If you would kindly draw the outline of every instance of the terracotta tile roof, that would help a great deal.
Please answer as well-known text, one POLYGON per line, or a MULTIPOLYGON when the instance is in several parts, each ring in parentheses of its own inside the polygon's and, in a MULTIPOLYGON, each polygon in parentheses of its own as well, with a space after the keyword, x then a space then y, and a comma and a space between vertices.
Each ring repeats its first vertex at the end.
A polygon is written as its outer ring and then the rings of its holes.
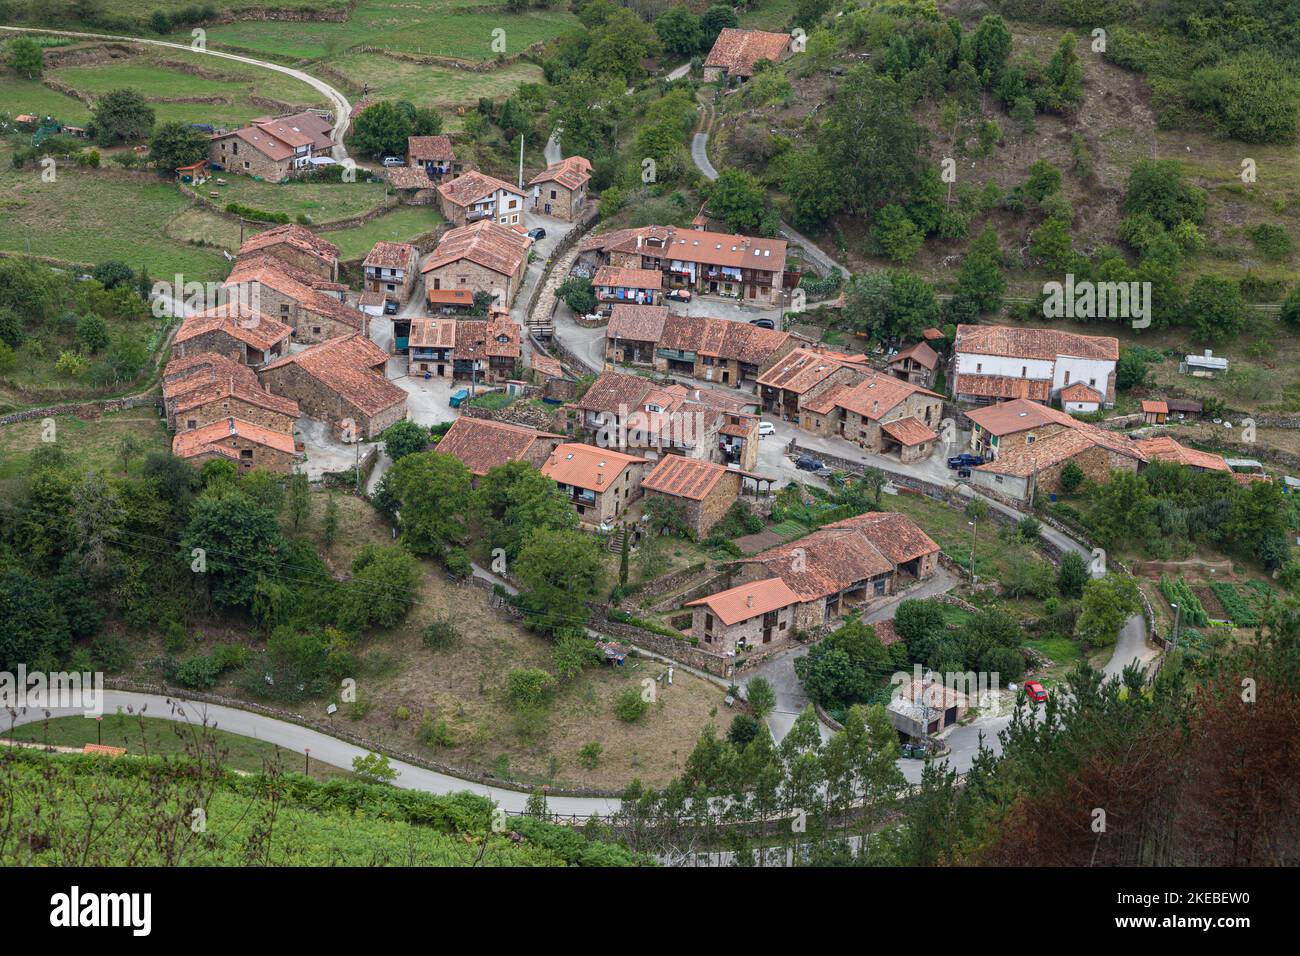
POLYGON ((611 317, 606 329, 606 338, 610 340, 619 339, 657 343, 662 336, 665 322, 669 315, 668 308, 663 306, 628 304, 615 304, 612 309, 611 317))
POLYGON ((329 151, 332 147, 332 125, 325 118, 309 111, 276 118, 257 118, 252 121, 253 125, 291 145, 298 146, 310 144, 317 151, 329 151))
POLYGON ((902 641, 902 637, 896 630, 892 619, 887 619, 878 622, 874 622, 870 625, 881 644, 887 647, 902 641))
MULTIPOLYGON (((832 400, 833 407, 839 407, 871 420, 878 420, 903 401, 913 395, 924 395, 943 400, 938 394, 892 376, 870 372, 856 384, 837 389, 832 400)), ((813 411, 828 411, 829 409, 812 408, 813 411)))
POLYGON ((927 341, 934 341, 946 339, 946 337, 943 332, 939 329, 931 327, 923 330, 922 333, 923 338, 927 341))
POLYGON ((1109 451, 1140 461, 1146 461, 1147 457, 1137 443, 1093 425, 1072 419, 1072 426, 1033 442, 1000 452, 996 460, 976 467, 980 471, 1026 478, 1067 460, 1094 447, 1102 447, 1109 451))
POLYGON ((620 409, 634 410, 643 406, 645 398, 654 388, 653 382, 638 376, 609 371, 601 374, 580 399, 574 403, 576 407, 586 411, 617 413, 620 409))
POLYGON ((800 602, 799 596, 779 577, 772 577, 715 593, 694 601, 688 602, 687 606, 706 606, 725 625, 729 626, 800 602))
POLYGON ((723 28, 704 63, 704 67, 719 67, 724 69, 729 76, 752 76, 755 64, 760 60, 778 61, 788 52, 791 40, 790 35, 756 30, 744 30, 733 28, 723 28))
POLYGON ((905 515, 891 512, 871 512, 825 525, 822 529, 851 529, 865 538, 895 564, 902 564, 922 556, 938 552, 940 548, 924 531, 905 515))
POLYGON ((1047 379, 1031 379, 984 375, 958 374, 955 379, 954 394, 960 396, 967 395, 1007 399, 1031 399, 1038 402, 1048 402, 1051 396, 1051 381, 1047 379))
MULTIPOLYGON (((741 396, 733 393, 715 389, 703 388, 692 388, 691 393, 691 398, 698 402, 731 414, 743 414, 752 409, 756 410, 760 404, 756 396, 748 395, 741 396)), ((744 415, 748 418, 756 416, 744 415)))
POLYGON ((939 436, 915 417, 909 417, 880 425, 882 431, 905 446, 910 447, 934 440, 939 436))
POLYGON ((599 287, 624 287, 642 289, 661 289, 663 284, 663 273, 656 270, 622 268, 611 266, 601 266, 591 281, 593 285, 599 287))
POLYGON ((645 459, 608 449, 578 443, 564 443, 556 448, 541 469, 542 474, 559 483, 597 492, 609 489, 629 465, 646 463, 645 459))
POLYGON ((500 190, 522 197, 520 189, 512 184, 475 170, 471 170, 439 186, 437 191, 453 205, 466 207, 500 190))
POLYGON ((939 356, 926 342, 918 342, 899 352, 889 361, 890 365, 900 363, 909 358, 926 369, 934 370, 939 361, 939 356))
POLYGON ((302 225, 294 223, 277 226, 251 236, 239 248, 238 255, 243 256, 282 243, 290 245, 319 259, 323 262, 331 264, 338 262, 339 248, 332 243, 318 236, 302 225))
POLYGON ((284 259, 279 258, 266 249, 241 256, 237 259, 236 268, 242 271, 248 271, 258 268, 270 268, 275 269, 304 286, 321 291, 348 291, 348 286, 344 283, 334 282, 314 273, 309 272, 284 259))
POLYGON ((214 452, 235 458, 230 449, 222 445, 223 441, 235 435, 264 446, 291 454, 297 453, 293 435, 274 431, 236 418, 226 418, 193 430, 179 432, 174 436, 172 449, 175 456, 186 458, 207 452, 214 452))
POLYGON ((1168 435, 1133 442, 1149 460, 1169 461, 1203 470, 1227 472, 1231 471, 1223 456, 1186 447, 1168 435))
POLYGON ((1108 336, 1092 336, 1052 329, 972 325, 957 325, 954 351, 959 353, 988 355, 1047 360, 1054 360, 1059 356, 1070 356, 1087 359, 1118 361, 1119 345, 1117 338, 1108 336))
POLYGON ((453 359, 466 360, 486 357, 519 358, 522 353, 520 326, 506 315, 487 320, 461 320, 456 323, 453 359))
POLYGON ((376 242, 374 246, 363 262, 363 266, 386 268, 410 269, 415 261, 415 248, 412 244, 406 243, 386 241, 381 240, 376 242))
POLYGON ((423 274, 466 258, 506 277, 514 275, 526 258, 533 240, 514 230, 490 221, 482 221, 450 230, 442 236, 432 256, 422 267, 423 274))
POLYGON ((385 365, 388 354, 368 339, 357 333, 328 340, 265 366, 262 373, 293 363, 330 390, 368 415, 373 415, 406 401, 407 393, 389 381, 374 368, 385 365))
POLYGON ((476 476, 483 477, 491 468, 524 458, 539 441, 562 441, 564 436, 489 420, 461 417, 456 420, 437 445, 435 451, 456 457, 476 476))
POLYGON ((429 136, 408 136, 408 158, 420 161, 454 161, 455 155, 449 139, 446 135, 433 135, 429 136))
POLYGON ((234 137, 261 153, 274 162, 281 162, 289 159, 293 156, 294 150, 291 146, 270 133, 258 127, 246 127, 222 134, 214 134, 213 139, 224 139, 230 137, 234 137))
POLYGON ((457 322, 453 319, 421 318, 412 319, 409 332, 408 345, 413 348, 450 348, 455 346, 457 337, 457 322))
POLYGON ((170 359, 164 370, 163 393, 165 399, 171 399, 197 388, 201 388, 223 380, 234 380, 246 386, 258 387, 256 374, 251 368, 226 356, 210 352, 205 352, 170 359))
POLYGON ((472 307, 474 303, 474 292, 469 289, 427 289, 427 301, 433 305, 452 305, 464 307, 472 307))
POLYGON ((705 318, 695 323, 699 336, 697 351, 702 354, 753 365, 762 365, 791 338, 790 333, 760 328, 749 323, 710 318, 705 318))
POLYGON ((424 167, 388 167, 385 171, 390 184, 396 189, 433 189, 436 184, 429 176, 424 167))
POLYGON ((571 191, 579 189, 591 179, 591 164, 585 158, 578 156, 571 156, 563 159, 559 162, 551 165, 543 172, 531 180, 528 185, 538 185, 544 182, 554 181, 571 191))
POLYGON ((272 263, 264 259, 239 260, 224 284, 227 288, 247 283, 257 283, 265 285, 294 300, 307 310, 332 319, 359 331, 363 328, 365 317, 363 313, 345 304, 333 296, 326 294, 295 279, 277 263, 272 263))
POLYGON ((1081 382, 1075 382, 1063 388, 1060 392, 1060 397, 1063 402, 1080 402, 1085 403, 1090 402, 1101 403, 1105 397, 1095 389, 1081 382))
POLYGON ((558 360, 542 354, 534 348, 530 354, 530 367, 540 375, 547 378, 564 378, 565 376, 562 363, 558 360))
POLYGON ((1142 400, 1141 405, 1142 413, 1167 414, 1169 411, 1169 406, 1164 400, 1142 400))
POLYGON ((1002 436, 1027 430, 1051 423, 1072 427, 1077 423, 1073 417, 1062 411, 1027 399, 1018 399, 967 411, 966 417, 993 435, 1002 436))
POLYGON ((694 229, 680 230, 673 226, 652 226, 612 231, 583 239, 578 246, 579 251, 615 251, 632 253, 639 252, 664 259, 736 268, 747 268, 782 273, 785 267, 787 244, 785 240, 743 236, 694 229))
POLYGON ((233 301, 186 317, 174 338, 174 343, 182 343, 198 336, 218 330, 258 350, 266 350, 288 339, 292 333, 291 328, 241 302, 233 301))
POLYGON ((801 347, 793 350, 780 359, 757 379, 758 384, 801 394, 822 381, 838 369, 844 367, 865 368, 866 356, 854 356, 852 361, 844 361, 851 357, 801 347))
POLYGON ((295 400, 268 392, 258 384, 255 377, 251 384, 232 375, 203 383, 180 394, 177 399, 175 408, 177 413, 204 406, 216 401, 221 401, 232 398, 297 419, 300 415, 299 405, 295 400))
POLYGON ((695 500, 703 500, 713 489, 728 470, 725 466, 712 462, 686 458, 679 455, 665 455, 643 479, 642 484, 643 489, 660 492, 668 495, 695 500))

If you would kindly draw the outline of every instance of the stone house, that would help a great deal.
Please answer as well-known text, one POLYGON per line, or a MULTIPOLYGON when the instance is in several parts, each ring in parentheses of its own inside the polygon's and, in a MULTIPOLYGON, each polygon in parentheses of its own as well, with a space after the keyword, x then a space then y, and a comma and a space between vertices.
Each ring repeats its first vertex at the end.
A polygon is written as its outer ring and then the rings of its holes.
POLYGON ((293 341, 304 344, 318 343, 353 333, 368 334, 370 316, 366 313, 348 306, 335 294, 307 285, 296 275, 264 258, 240 260, 224 284, 241 300, 256 302, 263 313, 291 326, 293 341))
POLYGON ((803 632, 818 628, 847 613, 897 591, 911 582, 930 577, 938 566, 939 546, 905 515, 887 512, 872 512, 825 525, 810 535, 765 551, 740 563, 741 583, 779 577, 800 597, 794 626, 803 632))
POLYGON ((172 356, 184 357, 205 353, 214 353, 233 359, 246 366, 258 366, 287 353, 293 329, 238 301, 233 301, 186 317, 173 339, 172 356))
POLYGON ((504 181, 475 170, 471 170, 438 186, 437 191, 441 213, 454 226, 463 226, 482 221, 488 221, 505 227, 524 224, 524 197, 520 189, 504 181))
POLYGON ((433 135, 431 136, 408 136, 407 161, 407 168, 422 170, 435 185, 449 176, 460 176, 464 164, 457 161, 449 138, 445 135, 433 135))
POLYGON ((919 739, 937 734, 945 728, 958 722, 967 714, 971 705, 970 698, 953 687, 938 683, 925 683, 919 680, 911 680, 907 686, 899 687, 886 706, 886 711, 892 724, 898 732, 914 739, 919 739))
POLYGON ((532 240, 525 233, 491 222, 476 222, 449 231, 443 235, 433 253, 422 267, 427 291, 452 290, 487 293, 493 296, 493 308, 507 310, 524 283, 532 240))
POLYGON ((418 261, 418 254, 414 245, 400 242, 378 241, 363 261, 364 290, 382 295, 385 300, 404 304, 410 297, 415 285, 418 261))
POLYGON ((304 414, 328 424, 346 441, 371 440, 389 426, 407 417, 407 393, 386 379, 384 372, 389 354, 359 333, 326 341, 276 361, 259 370, 259 381, 273 393, 296 400, 304 414))
POLYGON ((675 454, 709 461, 720 457, 721 445, 719 433, 725 421, 725 412, 707 401, 692 400, 692 390, 680 385, 660 385, 639 376, 610 371, 602 373, 579 399, 566 408, 576 419, 576 424, 590 439, 603 447, 615 447, 638 452, 653 461, 666 454, 675 454))
POLYGON ((975 487, 1019 504, 1030 504, 1039 493, 1056 493, 1061 491, 1060 476, 1067 464, 1073 462, 1081 468, 1087 481, 1105 482, 1114 471, 1136 472, 1147 459, 1139 444, 1124 436, 1087 423, 1071 420, 1073 424, 1046 436, 1011 447, 999 447, 996 459, 971 470, 971 483, 975 487))
POLYGON ((175 428, 177 400, 183 395, 193 390, 207 388, 226 382, 233 381, 245 387, 259 388, 256 374, 251 368, 225 355, 217 353, 196 353, 186 356, 172 356, 163 370, 162 389, 165 416, 170 428, 175 428))
POLYGON ((888 363, 890 373, 896 377, 915 385, 927 388, 931 387, 934 379, 934 374, 939 364, 939 356, 925 341, 914 344, 898 352, 888 363))
POLYGON ((765 412, 802 427, 801 403, 804 395, 839 384, 852 384, 861 380, 869 369, 866 356, 842 353, 814 347, 801 346, 791 350, 767 365, 756 379, 756 393, 765 412))
POLYGON ((520 363, 522 352, 520 328, 507 313, 496 313, 488 320, 455 320, 455 340, 452 349, 452 377, 492 383, 503 383, 518 377, 515 373, 520 363))
POLYGON ((231 378, 191 388, 177 396, 171 404, 172 411, 168 422, 177 432, 193 430, 231 417, 291 436, 300 412, 297 403, 291 399, 275 395, 267 391, 254 381, 252 385, 231 378))
POLYGON ((725 514, 742 492, 743 473, 713 462, 688 458, 678 455, 665 455, 642 480, 642 488, 648 499, 655 496, 666 498, 678 506, 687 525, 699 540, 707 536, 709 531, 725 514))
POLYGON ((453 318, 412 318, 408 341, 408 360, 407 375, 419 377, 453 378, 453 354, 456 343, 458 324, 453 318))
POLYGON ((211 135, 209 145, 208 162, 214 167, 228 172, 259 177, 269 182, 278 183, 314 168, 317 160, 328 159, 333 149, 331 121, 316 113, 309 111, 273 119, 268 117, 256 118, 247 127, 211 135))
POLYGON ((527 184, 532 190, 532 211, 572 222, 578 218, 587 200, 587 187, 591 178, 591 163, 581 156, 570 156, 550 166, 527 184))
POLYGON ((779 62, 792 55, 791 36, 787 34, 724 27, 719 34, 704 62, 703 71, 704 82, 709 83, 721 80, 736 80, 743 82, 752 77, 757 63, 761 61, 779 62))
POLYGON ((451 455, 461 461, 474 477, 475 483, 493 468, 515 461, 524 461, 540 469, 564 440, 564 436, 491 420, 462 417, 456 420, 434 449, 438 452, 451 455))
POLYGON ((632 502, 641 497, 641 482, 648 463, 645 459, 609 449, 574 443, 565 443, 557 446, 539 470, 553 480, 575 508, 581 524, 590 528, 610 527, 632 502))
POLYGON ((790 641, 797 627, 796 618, 800 598, 780 577, 772 577, 743 584, 690 602, 685 606, 693 608, 691 634, 698 639, 700 646, 715 653, 727 655, 749 648, 761 648, 790 641))
POLYGON ((173 439, 172 451, 175 456, 198 466, 211 459, 218 458, 234 461, 242 472, 257 468, 280 474, 290 474, 298 458, 293 436, 231 417, 193 429, 178 432, 173 439))
POLYGON ((669 311, 666 306, 620 303, 613 306, 609 322, 606 328, 606 358, 613 363, 652 367, 655 363, 655 355, 669 311))
POLYGON ((1050 404, 1070 385, 1081 383, 1101 395, 1104 407, 1113 407, 1115 399, 1115 373, 1119 355, 1118 339, 1108 336, 1091 336, 1051 329, 974 325, 958 324, 953 346, 952 393, 958 401, 979 404, 1022 398, 1050 404))
POLYGON ((237 256, 240 260, 256 256, 267 256, 302 272, 328 283, 337 283, 340 248, 298 224, 284 224, 258 233, 250 237, 241 244, 237 256))
POLYGON ((599 268, 592 279, 593 288, 598 302, 605 304, 626 302, 652 306, 660 303, 662 297, 663 275, 659 270, 623 268, 606 265, 599 268))
POLYGON ((969 410, 965 415, 972 425, 970 443, 971 451, 989 460, 997 459, 1002 452, 1017 449, 1034 443, 1064 429, 1074 428, 1077 421, 1064 412, 1026 399, 1025 398, 969 410))
POLYGON ((384 174, 402 203, 409 205, 434 205, 437 201, 437 182, 429 176, 422 167, 409 167, 385 167, 384 174))

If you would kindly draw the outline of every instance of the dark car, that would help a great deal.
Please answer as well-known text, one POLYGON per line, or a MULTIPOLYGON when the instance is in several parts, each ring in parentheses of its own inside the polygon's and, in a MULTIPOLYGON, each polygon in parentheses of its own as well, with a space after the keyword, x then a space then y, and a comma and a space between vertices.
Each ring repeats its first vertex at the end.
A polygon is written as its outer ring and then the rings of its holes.
POLYGON ((964 453, 960 455, 947 458, 947 464, 950 469, 968 468, 984 464, 985 460, 982 456, 969 453, 964 453))
POLYGON ((796 460, 795 464, 798 469, 814 472, 820 471, 824 466, 823 462, 816 458, 809 456, 801 456, 796 460))
POLYGON ((539 240, 545 238, 547 234, 545 229, 540 227, 536 227, 528 231, 528 236, 534 240, 539 240))
POLYGON ((771 330, 775 328, 774 323, 771 319, 765 318, 757 318, 749 321, 749 324, 762 328, 771 330))
POLYGON ((667 292, 664 297, 677 301, 691 302, 691 292, 684 289, 675 289, 667 292))
POLYGON ((399 303, 395 300, 385 300, 383 311, 385 315, 396 315, 399 310, 399 303))

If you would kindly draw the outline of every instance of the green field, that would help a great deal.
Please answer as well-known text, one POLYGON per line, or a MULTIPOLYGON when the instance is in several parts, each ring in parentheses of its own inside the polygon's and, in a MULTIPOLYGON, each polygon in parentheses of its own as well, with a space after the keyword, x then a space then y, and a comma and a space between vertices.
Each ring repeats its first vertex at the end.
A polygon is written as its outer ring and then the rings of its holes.
POLYGON ((324 106, 324 101, 316 90, 291 77, 269 70, 176 50, 149 51, 139 56, 93 65, 73 66, 51 70, 47 76, 94 98, 114 89, 131 88, 142 94, 153 107, 158 122, 203 122, 226 126, 238 126, 255 117, 276 111, 249 98, 254 95, 267 98, 287 107, 324 106), (209 102, 167 102, 188 99, 209 102))
POLYGON ((341 260, 363 259, 377 241, 409 241, 435 230, 446 221, 433 207, 402 206, 389 213, 371 220, 362 225, 345 229, 321 232, 322 236, 339 247, 341 260))
POLYGON ((178 272, 199 280, 223 279, 229 270, 224 258, 214 250, 188 246, 167 238, 164 231, 169 221, 189 208, 189 202, 173 184, 142 174, 136 178, 109 171, 95 172, 60 166, 55 182, 42 182, 39 169, 30 166, 19 171, 12 168, 8 151, 0 151, 0 250, 41 256, 78 264, 95 264, 108 259, 128 260, 132 266, 144 266, 153 276, 170 276, 178 272))
MULTIPOLYGON (((207 40, 214 46, 234 47, 285 59, 314 59, 332 57, 358 46, 476 61, 494 58, 493 30, 504 29, 505 55, 517 54, 532 44, 581 27, 575 16, 561 11, 532 11, 521 14, 483 12, 481 0, 360 0, 347 22, 287 22, 246 21, 210 27, 207 40)), ((188 30, 172 39, 189 40, 188 30)))
MULTIPOLYGON (((512 63, 487 72, 479 72, 408 62, 373 53, 355 53, 328 60, 330 72, 347 76, 355 96, 368 86, 368 97, 374 99, 404 99, 417 105, 445 109, 460 105, 475 106, 480 97, 498 99, 508 97, 521 83, 540 83, 544 81, 541 67, 527 62, 512 63)), ((321 74, 328 82, 333 78, 328 74, 321 74)))
MULTIPOLYGON (((95 7, 107 15, 122 17, 148 18, 155 10, 170 14, 182 9, 195 6, 194 0, 150 0, 143 4, 136 0, 98 0, 95 7)), ((263 0, 221 0, 213 5, 220 11, 237 12, 249 9, 265 9, 272 5, 276 9, 289 10, 304 8, 316 11, 327 11, 345 9, 348 5, 347 0, 277 0, 270 6, 263 0)), ((54 4, 49 0, 9 0, 8 7, 12 12, 11 22, 44 22, 39 15, 48 12, 54 4)))
POLYGON ((0 112, 11 116, 25 113, 40 116, 52 116, 70 125, 84 125, 89 118, 89 111, 84 104, 74 98, 47 88, 38 81, 28 80, 7 73, 0 75, 0 112))
POLYGON ((225 175, 226 185, 219 185, 212 179, 200 189, 205 197, 214 192, 220 197, 213 200, 223 207, 233 201, 261 210, 287 213, 292 219, 303 213, 316 225, 345 219, 366 213, 384 204, 385 184, 359 181, 355 183, 316 183, 290 182, 275 184, 240 175, 225 175))
MULTIPOLYGON (((192 755, 205 733, 200 729, 163 718, 147 718, 119 713, 105 714, 100 722, 86 717, 64 717, 9 729, 0 724, 4 737, 54 746, 80 747, 90 742, 126 748, 130 755, 192 755)), ((270 743, 216 729, 208 728, 214 755, 224 767, 251 773, 261 773, 270 765, 279 767, 283 772, 307 770, 305 756, 270 743)), ((313 760, 309 768, 309 776, 318 779, 351 776, 351 772, 313 760)))
MULTIPOLYGON (((82 472, 99 470, 120 473, 122 465, 118 450, 123 437, 130 434, 138 440, 140 451, 132 461, 131 467, 136 470, 149 452, 170 449, 170 438, 157 411, 146 407, 107 414, 95 421, 83 421, 71 415, 61 415, 54 418, 53 441, 82 472)), ((0 481, 12 480, 25 474, 30 453, 42 445, 44 427, 40 418, 0 427, 0 481)))

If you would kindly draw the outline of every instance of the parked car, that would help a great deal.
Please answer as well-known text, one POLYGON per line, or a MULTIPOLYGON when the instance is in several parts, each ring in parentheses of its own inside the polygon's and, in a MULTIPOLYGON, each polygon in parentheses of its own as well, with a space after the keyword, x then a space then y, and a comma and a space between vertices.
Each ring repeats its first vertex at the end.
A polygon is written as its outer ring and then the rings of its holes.
POLYGON ((385 301, 383 310, 385 315, 394 315, 398 314, 399 308, 399 303, 395 300, 389 299, 385 301))
POLYGON ((760 438, 775 434, 775 427, 773 423, 765 421, 760 421, 758 431, 760 438))
POLYGON ((771 319, 765 318, 758 318, 750 320, 749 324, 762 328, 771 330, 775 328, 774 323, 771 319))
POLYGON ((1047 699, 1047 693, 1043 686, 1038 681, 1024 681, 1024 690, 1031 701, 1035 703, 1044 703, 1047 699))
POLYGON ((947 464, 950 469, 968 468, 984 464, 985 460, 982 456, 969 453, 961 453, 963 454, 947 458, 947 464))
POLYGON ((692 295, 689 290, 681 289, 674 289, 666 292, 665 297, 676 301, 686 302, 690 302, 692 295))
POLYGON ((813 472, 818 472, 824 468, 824 463, 819 459, 809 456, 801 456, 796 460, 795 464, 798 469, 813 472))
POLYGON ((382 165, 391 168, 404 166, 405 162, 403 158, 398 156, 385 156, 382 160, 382 165))
POLYGON ((540 227, 536 227, 527 231, 528 236, 534 240, 539 240, 545 238, 547 234, 545 229, 540 227))
POLYGON ((469 390, 462 388, 453 393, 449 399, 449 405, 453 408, 459 408, 469 397, 469 390))

